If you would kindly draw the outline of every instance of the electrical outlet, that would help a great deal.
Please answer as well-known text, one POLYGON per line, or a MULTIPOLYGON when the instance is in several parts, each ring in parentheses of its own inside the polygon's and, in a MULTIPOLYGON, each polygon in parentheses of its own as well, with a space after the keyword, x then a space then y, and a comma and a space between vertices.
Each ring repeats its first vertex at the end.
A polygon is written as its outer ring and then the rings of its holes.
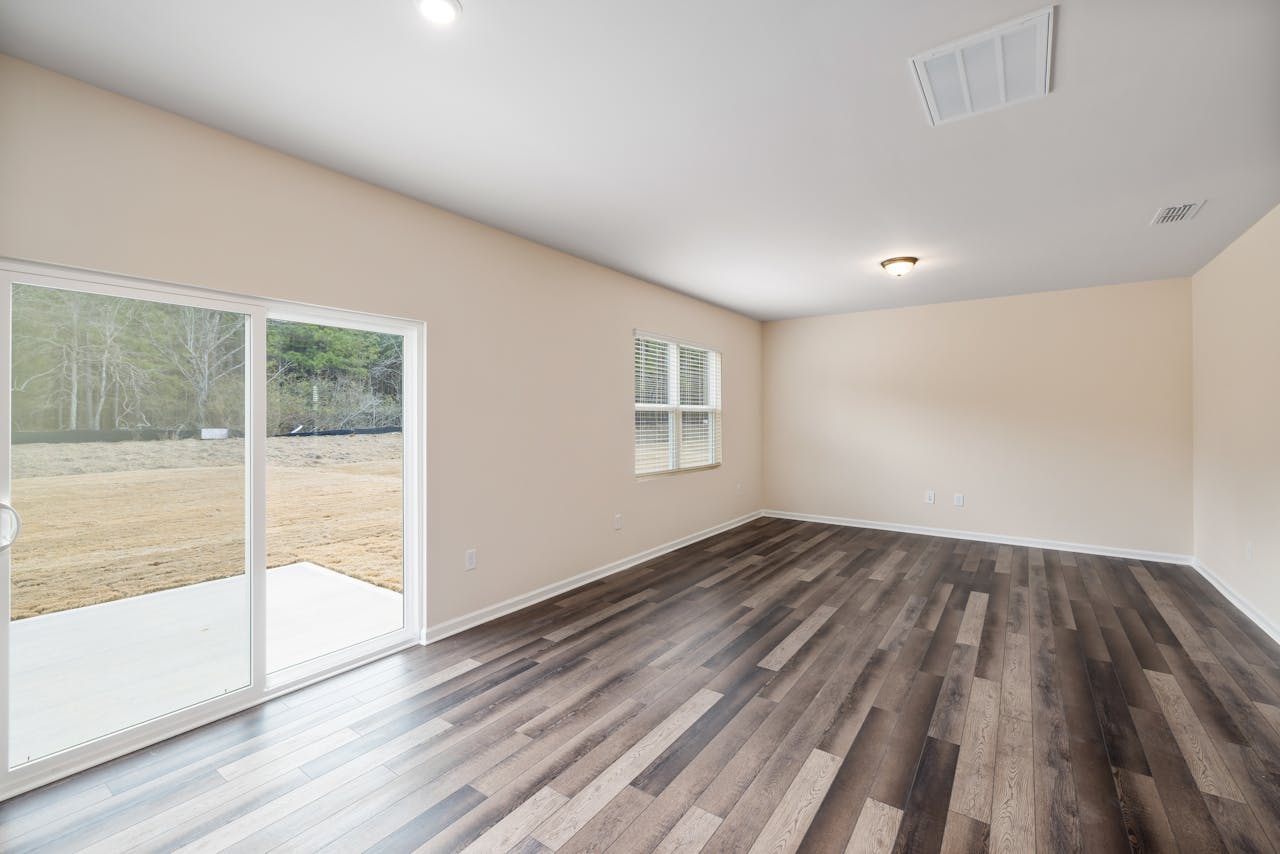
POLYGON ((1251 541, 1247 541, 1245 547, 1245 555, 1247 561, 1252 561, 1254 558, 1254 543, 1251 541))
POLYGON ((936 499, 934 490, 930 489, 925 492, 924 502, 931 505, 935 503, 936 499))
POLYGON ((622 531, 622 514, 619 513, 614 515, 614 531, 622 531))
POLYGON ((965 499, 963 493, 955 493, 953 497, 953 503, 955 507, 963 507, 965 499))
POLYGON ((477 568, 477 550, 473 548, 465 551, 465 570, 469 571, 477 568))

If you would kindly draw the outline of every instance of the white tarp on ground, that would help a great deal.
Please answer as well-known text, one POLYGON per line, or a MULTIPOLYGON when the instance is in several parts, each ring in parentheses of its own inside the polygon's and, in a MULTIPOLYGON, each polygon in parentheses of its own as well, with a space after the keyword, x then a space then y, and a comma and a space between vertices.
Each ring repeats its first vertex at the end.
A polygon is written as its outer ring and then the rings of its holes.
MULTIPOLYGON (((14 763, 43 756, 242 687, 249 683, 248 579, 239 576, 16 621, 11 625, 10 756, 14 763)), ((304 561, 267 571, 267 667, 268 673, 391 632, 403 626, 402 595, 304 561)))

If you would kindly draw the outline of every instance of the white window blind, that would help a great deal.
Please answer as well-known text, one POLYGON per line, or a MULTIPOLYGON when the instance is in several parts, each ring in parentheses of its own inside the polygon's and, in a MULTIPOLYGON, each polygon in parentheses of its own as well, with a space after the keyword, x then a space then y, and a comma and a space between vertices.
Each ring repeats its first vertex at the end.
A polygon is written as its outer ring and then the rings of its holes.
POLYGON ((635 471, 637 475, 647 475, 717 465, 721 460, 721 411, 720 354, 714 351, 637 332, 634 340, 635 378, 635 471))

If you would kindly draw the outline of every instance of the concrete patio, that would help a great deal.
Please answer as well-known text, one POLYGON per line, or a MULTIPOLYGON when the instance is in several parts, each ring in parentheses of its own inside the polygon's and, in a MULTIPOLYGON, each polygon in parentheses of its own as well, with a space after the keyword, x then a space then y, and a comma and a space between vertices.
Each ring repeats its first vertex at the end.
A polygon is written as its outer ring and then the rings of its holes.
MULTIPOLYGON (((15 766, 246 686, 250 682, 247 578, 238 576, 12 622, 11 626, 10 757, 15 766)), ((403 595, 304 561, 267 571, 267 669, 270 673, 399 629, 403 623, 403 595)))

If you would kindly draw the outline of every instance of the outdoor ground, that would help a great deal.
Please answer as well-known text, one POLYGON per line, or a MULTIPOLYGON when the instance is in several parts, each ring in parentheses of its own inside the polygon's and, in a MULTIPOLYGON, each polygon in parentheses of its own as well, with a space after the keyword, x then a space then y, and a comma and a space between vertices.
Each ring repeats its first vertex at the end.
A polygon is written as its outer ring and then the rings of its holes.
MULTIPOLYGON (((11 618, 18 619, 244 573, 244 448, 242 440, 179 440, 102 443, 17 445, 13 449, 13 502, 23 515, 23 533, 13 549, 11 618)), ((372 435, 267 439, 267 564, 272 567, 308 561, 398 592, 402 589, 401 433, 372 435)))

